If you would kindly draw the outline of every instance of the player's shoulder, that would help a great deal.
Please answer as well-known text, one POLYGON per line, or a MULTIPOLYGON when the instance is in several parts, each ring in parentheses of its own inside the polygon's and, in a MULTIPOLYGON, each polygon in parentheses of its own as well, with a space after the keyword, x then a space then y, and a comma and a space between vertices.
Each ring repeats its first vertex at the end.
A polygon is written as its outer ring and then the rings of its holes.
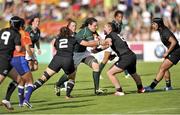
POLYGON ((25 31, 30 32, 32 31, 32 27, 31 26, 27 26, 25 30, 25 31))

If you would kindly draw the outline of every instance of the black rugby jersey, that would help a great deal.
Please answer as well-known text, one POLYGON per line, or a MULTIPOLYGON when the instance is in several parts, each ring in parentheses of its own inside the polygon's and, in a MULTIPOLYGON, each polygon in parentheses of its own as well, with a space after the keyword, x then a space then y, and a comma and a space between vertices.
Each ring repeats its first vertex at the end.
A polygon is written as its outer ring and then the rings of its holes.
POLYGON ((174 38, 175 38, 175 39, 177 42, 176 46, 173 48, 175 49, 179 48, 179 44, 178 41, 174 35, 167 27, 163 27, 162 30, 159 30, 161 40, 164 45, 168 48, 169 48, 170 44, 170 42, 168 41, 171 36, 174 38))
POLYGON ((0 31, 0 56, 2 57, 6 57, 4 58, 10 59, 12 57, 13 53, 13 52, 15 49, 15 45, 19 45, 20 47, 21 43, 21 39, 20 41, 21 38, 20 33, 16 30, 10 28, 6 28, 1 30, 0 31))
POLYGON ((32 43, 31 47, 34 48, 35 47, 35 43, 39 41, 40 39, 40 30, 37 28, 36 32, 35 30, 34 32, 31 26, 28 26, 25 31, 27 31, 29 33, 32 43))
POLYGON ((119 34, 115 33, 116 32, 112 32, 110 33, 105 37, 107 38, 111 38, 112 40, 112 44, 111 48, 116 52, 118 56, 123 56, 121 55, 125 54, 129 52, 132 52, 129 48, 124 38, 120 37, 119 34))
POLYGON ((61 56, 68 57, 72 57, 73 56, 73 52, 76 44, 79 44, 82 40, 76 38, 71 36, 69 36, 69 38, 59 36, 55 41, 54 45, 57 51, 56 55, 61 56))
POLYGON ((116 32, 117 34, 121 34, 120 33, 122 29, 122 24, 123 26, 122 22, 118 23, 114 20, 112 22, 114 25, 114 29, 113 27, 114 32, 116 32))

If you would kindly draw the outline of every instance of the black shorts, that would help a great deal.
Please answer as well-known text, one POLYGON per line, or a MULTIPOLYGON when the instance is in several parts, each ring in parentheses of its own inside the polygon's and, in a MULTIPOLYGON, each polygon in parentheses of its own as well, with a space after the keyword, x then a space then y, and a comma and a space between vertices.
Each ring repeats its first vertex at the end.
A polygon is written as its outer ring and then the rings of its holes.
POLYGON ((8 60, 4 58, 0 57, 0 74, 4 76, 8 76, 7 75, 12 68, 12 67, 9 60, 8 60))
POLYGON ((175 65, 179 62, 180 58, 180 48, 178 48, 176 49, 170 53, 167 57, 167 59, 168 59, 175 65))
POLYGON ((61 67, 65 73, 66 74, 68 75, 74 72, 75 70, 73 58, 58 56, 54 56, 49 65, 48 66, 48 67, 58 73, 60 71, 61 67))
POLYGON ((124 55, 118 58, 120 59, 114 64, 119 68, 120 68, 124 70, 127 70, 129 74, 133 74, 136 73, 136 59, 137 61, 136 55, 132 52, 129 53, 124 55))

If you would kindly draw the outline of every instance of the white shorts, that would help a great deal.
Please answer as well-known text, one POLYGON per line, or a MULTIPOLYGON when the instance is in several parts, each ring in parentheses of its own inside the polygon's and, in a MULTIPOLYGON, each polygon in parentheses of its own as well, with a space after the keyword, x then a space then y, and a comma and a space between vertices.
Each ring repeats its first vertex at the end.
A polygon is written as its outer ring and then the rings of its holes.
POLYGON ((113 52, 112 48, 110 47, 108 47, 108 48, 103 51, 112 52, 113 52))
MULTIPOLYGON (((29 61, 32 60, 31 55, 30 57, 26 51, 26 54, 25 59, 29 61)), ((37 57, 34 51, 33 55, 35 59, 36 61, 37 59, 37 57)))
POLYGON ((83 59, 89 56, 91 56, 91 53, 90 52, 86 50, 85 52, 74 52, 73 58, 75 67, 76 67, 80 64, 83 59))

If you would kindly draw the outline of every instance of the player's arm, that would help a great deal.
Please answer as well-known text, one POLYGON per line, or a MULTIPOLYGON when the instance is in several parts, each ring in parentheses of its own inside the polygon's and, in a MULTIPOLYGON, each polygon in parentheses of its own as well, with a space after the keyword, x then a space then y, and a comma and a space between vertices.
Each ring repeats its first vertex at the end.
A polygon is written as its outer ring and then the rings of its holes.
POLYGON ((174 37, 170 36, 168 40, 170 43, 170 45, 163 57, 164 57, 164 58, 168 56, 168 55, 174 48, 176 46, 177 42, 174 37))
POLYGON ((16 51, 19 52, 21 51, 21 46, 20 45, 16 45, 15 48, 16 51))
POLYGON ((40 46, 40 42, 38 40, 35 44, 38 50, 38 54, 40 55, 41 53, 40 46))
POLYGON ((112 45, 112 41, 111 38, 107 38, 104 40, 107 44, 100 47, 96 47, 96 48, 92 50, 92 53, 97 53, 102 51, 108 48, 112 45))
POLYGON ((88 47, 92 47, 101 45, 104 46, 109 45, 109 42, 105 40, 101 40, 97 41, 94 40, 90 41, 81 40, 80 45, 87 46, 88 47))
POLYGON ((23 39, 23 41, 25 45, 25 49, 30 57, 31 57, 32 60, 35 60, 35 58, 32 51, 30 47, 31 44, 32 46, 32 42, 30 38, 29 33, 25 33, 25 35, 23 39))
POLYGON ((20 52, 22 48, 21 47, 21 36, 22 35, 18 34, 16 35, 15 36, 14 40, 15 46, 15 50, 18 52, 20 52))

